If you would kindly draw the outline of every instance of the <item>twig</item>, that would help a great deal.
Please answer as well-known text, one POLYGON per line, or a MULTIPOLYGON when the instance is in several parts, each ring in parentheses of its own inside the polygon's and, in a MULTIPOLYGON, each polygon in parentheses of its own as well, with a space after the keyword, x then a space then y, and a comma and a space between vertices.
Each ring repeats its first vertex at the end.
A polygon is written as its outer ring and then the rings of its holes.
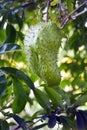
POLYGON ((77 14, 73 16, 71 15, 74 13, 79 9, 84 6, 87 2, 86 0, 85 2, 84 2, 77 8, 71 12, 71 13, 64 17, 63 21, 61 23, 60 29, 61 29, 67 24, 70 19, 74 19, 73 20, 77 18, 79 16, 85 13, 86 11, 87 13, 87 8, 84 9, 84 10, 77 14))
POLYGON ((21 5, 22 8, 25 8, 33 4, 36 4, 32 1, 33 2, 29 2, 31 1, 27 2, 21 5))
POLYGON ((84 2, 77 8, 70 13, 71 16, 73 13, 74 13, 83 6, 87 3, 87 1, 84 2))
POLYGON ((59 0, 58 3, 58 5, 60 13, 61 15, 61 11, 64 15, 65 13, 65 9, 61 2, 61 0, 59 0))
MULTIPOLYGON (((31 127, 38 122, 42 120, 40 119, 36 120, 38 121, 33 122, 30 126, 26 124, 26 126, 28 130, 32 130, 31 127)), ((13 130, 17 130, 22 127, 19 125, 13 130)), ((27 123, 31 121, 29 120, 27 121, 24 122, 27 123)))
MULTIPOLYGON (((27 130, 31 130, 30 125, 29 127, 26 123, 26 128, 27 130)), ((18 126, 13 130, 17 130, 22 127, 20 125, 18 126)))
POLYGON ((13 99, 13 98, 12 96, 10 100, 9 98, 9 101, 5 103, 2 107, 1 109, 0 107, 0 111, 1 111, 10 107, 10 103, 12 103, 13 99))
POLYGON ((51 0, 47 0, 47 13, 46 18, 46 22, 48 22, 49 13, 50 1, 51 0))
POLYGON ((84 8, 84 10, 74 16, 72 16, 72 19, 75 19, 79 16, 85 13, 86 11, 87 13, 87 8, 84 8))

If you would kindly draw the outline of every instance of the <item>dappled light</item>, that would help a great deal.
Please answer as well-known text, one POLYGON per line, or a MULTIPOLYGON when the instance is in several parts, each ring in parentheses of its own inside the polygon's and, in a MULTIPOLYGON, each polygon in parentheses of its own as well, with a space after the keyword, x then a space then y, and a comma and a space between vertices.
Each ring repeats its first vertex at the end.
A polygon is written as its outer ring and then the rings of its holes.
POLYGON ((58 130, 87 130, 87 0, 49 0, 1 0, 0 3, 0 130, 51 130, 49 129, 58 130))

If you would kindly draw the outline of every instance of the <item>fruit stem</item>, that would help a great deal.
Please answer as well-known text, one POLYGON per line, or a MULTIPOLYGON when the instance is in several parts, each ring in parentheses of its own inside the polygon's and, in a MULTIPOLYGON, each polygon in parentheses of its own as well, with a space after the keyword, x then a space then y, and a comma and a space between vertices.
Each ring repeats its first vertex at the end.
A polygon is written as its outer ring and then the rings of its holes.
POLYGON ((47 9, 46 18, 46 22, 48 22, 49 15, 49 11, 50 3, 52 1, 48 0, 47 1, 47 9))

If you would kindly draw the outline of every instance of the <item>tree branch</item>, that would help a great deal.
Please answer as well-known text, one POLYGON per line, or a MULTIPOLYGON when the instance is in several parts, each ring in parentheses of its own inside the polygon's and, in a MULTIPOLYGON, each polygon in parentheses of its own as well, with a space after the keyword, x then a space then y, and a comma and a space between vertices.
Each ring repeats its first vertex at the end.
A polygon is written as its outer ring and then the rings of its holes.
POLYGON ((82 3, 79 7, 74 10, 69 14, 66 15, 63 19, 61 23, 60 28, 61 29, 68 23, 70 19, 74 20, 79 16, 85 13, 86 11, 87 13, 87 8, 83 8, 85 9, 79 13, 77 13, 77 14, 72 16, 72 14, 73 14, 79 9, 84 6, 87 2, 87 1, 86 1, 82 3))
POLYGON ((74 16, 72 16, 72 19, 75 19, 79 16, 85 13, 86 11, 87 13, 87 8, 84 8, 84 10, 74 16))
POLYGON ((47 13, 46 18, 46 22, 48 22, 49 14, 49 10, 50 4, 50 0, 47 0, 47 13))

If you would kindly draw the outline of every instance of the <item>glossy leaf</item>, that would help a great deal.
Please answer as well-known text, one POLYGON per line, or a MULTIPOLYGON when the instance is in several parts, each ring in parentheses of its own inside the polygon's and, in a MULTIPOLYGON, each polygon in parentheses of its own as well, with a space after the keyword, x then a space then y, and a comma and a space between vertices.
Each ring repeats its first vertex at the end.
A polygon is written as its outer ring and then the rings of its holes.
POLYGON ((84 105, 85 102, 87 102, 87 94, 83 94, 85 95, 81 95, 77 100, 74 105, 76 107, 83 105, 84 105))
POLYGON ((14 43, 16 39, 16 31, 14 27, 10 24, 7 24, 6 31, 7 39, 6 37, 5 43, 14 43))
POLYGON ((4 73, 1 69, 0 71, 0 97, 2 97, 5 93, 7 85, 7 81, 4 73))
POLYGON ((54 105, 54 106, 58 107, 60 104, 60 102, 62 98, 60 94, 53 88, 47 87, 45 87, 45 89, 47 93, 52 101, 54 105))
POLYGON ((22 79, 33 91, 34 89, 34 85, 31 79, 22 71, 15 68, 9 67, 1 67, 1 69, 7 73, 8 73, 15 77, 19 79, 22 79))
POLYGON ((23 23, 22 18, 21 18, 16 14, 15 18, 16 16, 16 20, 19 26, 20 31, 23 25, 23 23))
POLYGON ((0 46, 0 53, 4 53, 10 51, 14 51, 20 49, 21 49, 19 45, 10 43, 6 44, 8 43, 6 43, 0 46))
POLYGON ((50 108, 49 98, 48 97, 44 92, 37 88, 35 88, 34 93, 35 96, 38 102, 44 109, 49 110, 50 108))
POLYGON ((67 130, 68 129, 69 130, 74 127, 72 121, 68 118, 70 117, 62 116, 61 114, 60 119, 60 121, 63 125, 64 129, 67 130))
POLYGON ((19 80, 15 79, 14 78, 13 85, 14 85, 13 88, 15 98, 12 104, 12 109, 14 113, 20 113, 24 108, 26 104, 26 93, 21 82, 19 80))

